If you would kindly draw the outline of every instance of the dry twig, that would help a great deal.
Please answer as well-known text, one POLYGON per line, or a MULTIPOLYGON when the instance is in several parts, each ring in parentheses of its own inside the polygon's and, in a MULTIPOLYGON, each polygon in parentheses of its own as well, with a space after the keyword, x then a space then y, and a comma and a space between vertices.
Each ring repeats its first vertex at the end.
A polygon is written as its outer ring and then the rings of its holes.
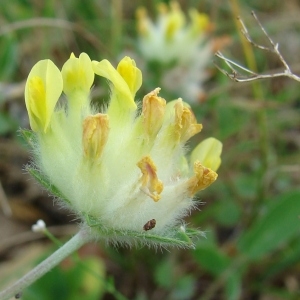
POLYGON ((255 47, 259 49, 267 52, 274 53, 279 59, 282 63, 284 67, 284 71, 272 74, 257 74, 256 72, 252 71, 245 67, 227 58, 220 52, 214 53, 217 57, 224 61, 231 71, 231 73, 223 69, 216 64, 215 64, 218 69, 227 76, 231 79, 237 82, 248 82, 253 81, 258 79, 262 79, 280 77, 288 77, 299 82, 300 82, 300 77, 294 74, 291 70, 289 66, 280 52, 278 43, 274 43, 273 41, 264 28, 258 19, 255 13, 252 10, 252 15, 268 40, 272 47, 263 46, 256 43, 252 40, 248 31, 244 23, 240 17, 238 17, 238 21, 240 22, 241 26, 241 31, 243 35, 247 40, 250 43, 255 47), (238 69, 245 71, 248 75, 245 76, 239 73, 238 69))

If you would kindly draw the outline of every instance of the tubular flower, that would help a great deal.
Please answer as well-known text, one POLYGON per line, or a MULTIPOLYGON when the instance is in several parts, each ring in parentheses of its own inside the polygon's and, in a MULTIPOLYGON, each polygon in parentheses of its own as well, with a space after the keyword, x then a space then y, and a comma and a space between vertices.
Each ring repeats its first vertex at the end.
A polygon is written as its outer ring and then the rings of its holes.
POLYGON ((46 132, 50 123, 53 112, 62 90, 63 83, 61 74, 58 68, 54 65, 52 61, 48 60, 42 60, 33 67, 28 77, 27 82, 25 88, 25 100, 27 111, 28 111, 30 124, 33 131, 42 131, 46 132))
MULTIPOLYGON (((140 114, 134 101, 135 93, 141 85, 142 76, 134 61, 126 56, 115 69, 107 60, 98 62, 90 60, 86 54, 81 54, 78 60, 72 56, 62 69, 62 76, 51 61, 37 63, 29 77, 26 86, 27 107, 34 135, 35 164, 38 168, 37 172, 59 191, 59 195, 69 207, 91 227, 98 225, 110 232, 110 230, 143 234, 143 238, 149 234, 165 235, 175 226, 180 227, 182 217, 188 214, 195 205, 193 197, 197 192, 207 187, 217 179, 216 171, 220 163, 221 143, 214 139, 201 145, 193 152, 190 161, 186 156, 186 142, 201 130, 202 125, 198 124, 190 108, 180 98, 166 105, 166 100, 158 96, 159 87, 144 97, 140 114), (97 113, 91 106, 87 89, 93 84, 91 71, 110 80, 112 90, 110 103, 104 111, 97 113), (34 76, 39 76, 46 88, 35 94, 31 85, 35 85, 34 76), (67 100, 54 108, 54 94, 56 101, 63 89, 65 91, 67 100), (49 89, 47 80, 57 80, 62 77, 64 86, 56 85, 49 89), (49 65, 56 70, 52 75, 55 79, 47 76, 44 83, 44 76, 39 75, 49 71, 49 65), (74 98, 73 93, 77 89, 84 90, 74 98), (78 101, 82 105, 72 105, 71 101, 78 101), (34 109, 42 103, 42 109, 34 109)), ((128 241, 123 237, 122 241, 128 241)))

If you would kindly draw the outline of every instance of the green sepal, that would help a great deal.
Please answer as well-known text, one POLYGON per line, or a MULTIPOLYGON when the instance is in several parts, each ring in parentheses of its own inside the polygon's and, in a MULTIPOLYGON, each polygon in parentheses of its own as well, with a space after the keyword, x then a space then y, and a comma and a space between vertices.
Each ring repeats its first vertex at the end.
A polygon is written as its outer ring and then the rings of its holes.
POLYGON ((29 147, 33 148, 34 142, 34 140, 36 137, 35 133, 31 130, 25 129, 19 129, 20 134, 23 139, 29 147))
POLYGON ((65 202, 65 203, 70 205, 71 202, 60 192, 58 188, 54 185, 38 170, 28 165, 29 166, 25 166, 25 170, 42 186, 50 193, 56 197, 60 199, 65 202))
POLYGON ((201 231, 196 229, 190 229, 183 226, 176 227, 170 228, 165 232, 161 234, 151 233, 151 230, 147 231, 139 231, 126 230, 107 228, 102 225, 99 220, 87 214, 84 214, 83 217, 86 221, 87 225, 95 230, 96 239, 105 239, 113 243, 120 244, 120 243, 137 245, 142 245, 166 247, 174 246, 180 248, 189 248, 194 249, 194 245, 193 240, 205 234, 201 231))

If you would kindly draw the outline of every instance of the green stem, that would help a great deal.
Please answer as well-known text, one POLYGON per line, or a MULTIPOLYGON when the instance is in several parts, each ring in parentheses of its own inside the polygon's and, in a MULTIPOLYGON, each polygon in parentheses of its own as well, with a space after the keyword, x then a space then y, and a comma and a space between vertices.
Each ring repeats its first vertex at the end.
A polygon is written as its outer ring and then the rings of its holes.
POLYGON ((73 237, 60 248, 49 257, 43 261, 37 266, 33 269, 11 286, 6 289, 0 293, 0 300, 5 300, 10 298, 22 292, 26 288, 37 280, 50 270, 57 265, 68 256, 72 253, 77 250, 82 246, 93 239, 93 236, 88 228, 83 228, 73 237))
POLYGON ((57 246, 60 247, 64 244, 59 240, 46 228, 43 231, 43 232, 46 236, 47 237, 57 246))

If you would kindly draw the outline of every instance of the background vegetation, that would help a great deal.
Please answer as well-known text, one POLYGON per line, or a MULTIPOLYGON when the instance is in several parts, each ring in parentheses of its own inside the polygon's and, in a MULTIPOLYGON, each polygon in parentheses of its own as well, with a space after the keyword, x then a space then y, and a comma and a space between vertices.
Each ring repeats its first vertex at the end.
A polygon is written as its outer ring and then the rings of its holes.
MULTIPOLYGON (((205 84, 206 100, 193 105, 197 118, 204 126, 204 130, 191 144, 210 136, 218 138, 224 145, 222 160, 218 181, 199 195, 202 203, 186 221, 206 232, 206 237, 197 241, 195 250, 116 249, 105 245, 89 245, 80 250, 81 264, 75 259, 68 260, 24 292, 23 300, 46 299, 66 300, 87 299, 168 299, 172 300, 197 299, 299 299, 300 265, 300 188, 300 112, 299 83, 286 78, 280 78, 249 83, 234 83, 216 69, 211 61, 209 68, 212 76, 205 84)), ((52 201, 21 169, 29 158, 29 153, 17 134, 18 127, 28 127, 23 95, 24 83, 32 66, 40 59, 51 58, 60 68, 72 51, 77 55, 83 51, 96 60, 106 58, 116 63, 126 51, 136 51, 136 27, 135 10, 140 5, 145 5, 153 17, 157 1, 91 0, 87 1, 31 0, 4 1, 0 2, 0 183, 1 212, 0 217, 0 282, 5 286, 57 247, 52 242, 35 233, 30 233, 30 226, 42 217, 50 226, 49 230, 63 241, 77 230, 71 225, 73 216, 54 206, 52 201)), ((181 0, 180 4, 185 12, 191 6, 209 15, 215 26, 212 37, 228 36, 231 42, 223 51, 229 57, 260 72, 272 73, 281 67, 280 61, 272 55, 255 49, 250 45, 244 47, 235 19, 238 14, 242 17, 254 39, 259 43, 266 44, 266 39, 249 13, 254 10, 274 41, 279 43, 284 56, 295 73, 300 70, 299 1, 219 0, 181 0), (251 63, 249 55, 255 58, 251 63)), ((108 89, 93 91, 94 102, 107 99, 108 89)), ((157 87, 144 76, 145 87, 139 97, 157 87)))

